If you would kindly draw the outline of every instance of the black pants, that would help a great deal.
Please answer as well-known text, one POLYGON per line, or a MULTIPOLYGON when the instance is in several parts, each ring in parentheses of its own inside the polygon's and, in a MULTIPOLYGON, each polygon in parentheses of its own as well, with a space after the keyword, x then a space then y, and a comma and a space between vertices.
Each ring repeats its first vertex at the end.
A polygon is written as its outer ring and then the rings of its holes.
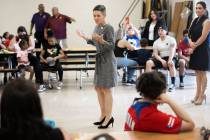
POLYGON ((32 54, 28 54, 28 58, 30 62, 30 63, 33 67, 35 75, 36 83, 41 84, 45 83, 44 82, 43 79, 43 75, 42 71, 41 67, 42 68, 38 59, 32 54))
POLYGON ((57 71, 58 71, 59 79, 59 81, 62 81, 63 79, 63 69, 59 61, 57 61, 55 65, 56 66, 48 66, 48 64, 41 64, 42 66, 42 70, 45 69, 49 68, 54 70, 57 71))
MULTIPOLYGON (((44 37, 44 32, 35 32, 34 37, 36 38, 35 47, 36 48, 41 48, 41 44, 44 48, 47 44, 47 41, 44 37)), ((39 60, 40 58, 39 57, 40 53, 38 52, 37 51, 36 55, 39 60)))
POLYGON ((149 46, 153 46, 155 40, 148 40, 148 44, 149 46))

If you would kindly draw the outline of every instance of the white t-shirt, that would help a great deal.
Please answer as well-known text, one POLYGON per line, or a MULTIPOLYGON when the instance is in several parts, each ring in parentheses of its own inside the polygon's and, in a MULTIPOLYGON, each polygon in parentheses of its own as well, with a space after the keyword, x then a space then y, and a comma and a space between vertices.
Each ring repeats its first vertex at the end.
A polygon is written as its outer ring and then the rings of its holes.
POLYGON ((159 53, 161 58, 166 57, 170 56, 169 55, 170 46, 171 47, 172 47, 176 48, 177 44, 175 39, 174 38, 167 35, 165 39, 163 40, 160 39, 162 38, 157 39, 154 43, 153 45, 153 49, 157 49, 158 53, 159 53))
POLYGON ((149 31, 149 40, 154 40, 154 30, 156 23, 151 22, 153 23, 150 24, 149 31))

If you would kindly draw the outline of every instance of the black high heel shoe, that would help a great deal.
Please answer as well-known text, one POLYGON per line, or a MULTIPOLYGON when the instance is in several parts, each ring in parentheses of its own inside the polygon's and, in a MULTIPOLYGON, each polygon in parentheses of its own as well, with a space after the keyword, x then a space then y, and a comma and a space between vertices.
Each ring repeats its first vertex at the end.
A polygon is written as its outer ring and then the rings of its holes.
POLYGON ((102 124, 105 120, 106 117, 105 117, 99 122, 95 122, 92 124, 97 125, 102 125, 102 124))
POLYGON ((113 116, 105 126, 101 125, 97 128, 100 129, 104 129, 108 128, 111 123, 113 128, 114 119, 113 116))

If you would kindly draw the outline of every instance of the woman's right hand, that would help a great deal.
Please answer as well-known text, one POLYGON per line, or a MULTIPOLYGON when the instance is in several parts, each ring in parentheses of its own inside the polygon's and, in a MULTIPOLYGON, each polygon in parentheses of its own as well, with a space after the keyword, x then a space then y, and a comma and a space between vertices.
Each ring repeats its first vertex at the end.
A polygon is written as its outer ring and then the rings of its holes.
POLYGON ((82 38, 86 40, 88 40, 88 37, 82 32, 78 30, 76 30, 77 35, 82 38))

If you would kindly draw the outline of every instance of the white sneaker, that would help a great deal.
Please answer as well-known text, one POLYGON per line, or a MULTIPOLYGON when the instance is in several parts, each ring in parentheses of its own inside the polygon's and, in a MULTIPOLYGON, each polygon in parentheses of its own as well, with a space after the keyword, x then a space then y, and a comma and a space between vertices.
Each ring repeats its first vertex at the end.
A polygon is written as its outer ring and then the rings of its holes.
POLYGON ((175 85, 173 84, 171 84, 168 89, 169 92, 173 92, 175 89, 175 85))
POLYGON ((62 87, 63 86, 63 82, 59 81, 58 84, 59 87, 62 87))
POLYGON ((62 88, 63 84, 63 82, 59 81, 57 84, 56 89, 60 90, 62 88))
POLYGON ((42 92, 46 90, 46 89, 45 85, 40 85, 38 89, 38 92, 42 92))

